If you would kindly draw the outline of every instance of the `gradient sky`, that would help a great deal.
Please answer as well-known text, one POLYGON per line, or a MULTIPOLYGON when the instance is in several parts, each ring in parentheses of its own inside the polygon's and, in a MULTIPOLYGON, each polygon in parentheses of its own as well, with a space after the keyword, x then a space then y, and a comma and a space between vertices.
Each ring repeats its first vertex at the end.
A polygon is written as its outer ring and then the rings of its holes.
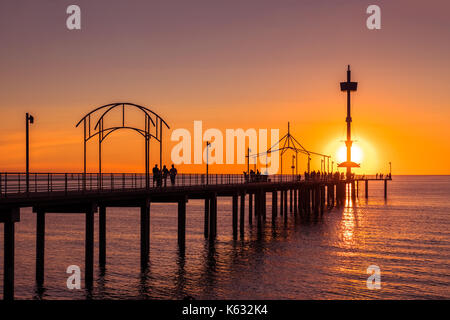
MULTIPOLYGON (((419 1, 413 0, 368 1, 355 0, 301 1, 191 1, 38 0, 5 0, 0 2, 0 171, 24 171, 24 113, 30 111, 37 119, 31 130, 31 171, 82 171, 82 131, 74 126, 82 116, 93 108, 116 101, 129 101, 149 107, 164 117, 171 127, 192 129, 194 120, 203 120, 203 128, 279 128, 283 135, 290 120, 293 134, 309 150, 335 155, 345 137, 346 96, 339 89, 339 81, 345 81, 346 64, 351 64, 353 79, 359 82, 358 92, 352 98, 354 139, 364 152, 361 173, 388 172, 388 162, 392 161, 394 174, 449 174, 450 138, 450 2, 442 0, 419 1), (66 27, 66 7, 71 4, 80 5, 82 12, 82 31, 69 31, 66 27), (366 28, 366 7, 377 3, 382 9, 382 29, 374 31, 366 28)), ((104 171, 143 171, 143 138, 132 133, 116 133, 104 146, 104 171)), ((96 141, 89 144, 89 171, 96 171, 96 141)), ((245 170, 243 166, 214 166, 212 172, 245 170)), ((172 145, 165 145, 164 156, 168 164, 172 145)), ((189 166, 180 171, 203 171, 203 166, 189 166)), ((315 160, 314 167, 320 167, 320 160, 315 160)), ((156 154, 152 154, 152 161, 157 161, 156 154)))

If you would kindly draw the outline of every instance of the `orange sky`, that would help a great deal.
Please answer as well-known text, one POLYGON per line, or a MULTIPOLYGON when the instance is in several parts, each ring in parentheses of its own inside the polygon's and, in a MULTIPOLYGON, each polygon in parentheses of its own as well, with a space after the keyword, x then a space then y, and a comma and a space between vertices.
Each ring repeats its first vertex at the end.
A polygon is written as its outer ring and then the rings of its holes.
MULTIPOLYGON (((116 101, 129 101, 149 107, 164 117, 171 127, 192 129, 194 120, 202 120, 204 129, 249 128, 279 128, 284 135, 290 120, 292 134, 308 149, 335 156, 345 137, 346 96, 339 89, 339 81, 345 81, 346 64, 352 64, 352 78, 360 84, 352 99, 354 139, 363 152, 361 173, 387 172, 391 160, 394 174, 450 174, 448 159, 450 155, 450 42, 449 2, 431 1, 432 5, 423 6, 421 1, 377 1, 382 10, 382 30, 370 31, 365 25, 367 1, 343 1, 190 1, 161 2, 143 1, 76 1, 82 10, 82 31, 68 31, 65 26, 67 1, 11 1, 0 3, 0 38, 2 45, 0 56, 0 171, 23 171, 25 158, 24 115, 29 111, 37 119, 31 130, 31 171, 82 171, 82 130, 75 127, 76 122, 93 108, 116 101)), ((143 138, 137 134, 116 132, 104 142, 104 171, 143 171, 143 138)), ((89 143, 89 171, 96 171, 97 143, 89 143)), ((241 172, 246 166, 212 166, 211 172, 241 172)), ((204 166, 180 167, 181 172, 204 171, 204 166)), ((171 143, 164 147, 164 162, 170 164, 171 143)), ((320 160, 315 159, 313 169, 320 169, 320 160)), ((283 172, 289 172, 290 158, 283 172)), ((304 160, 298 170, 306 170, 304 160)), ((152 162, 157 162, 156 154, 152 153, 152 162)), ((171 136, 168 131, 164 138, 167 142, 171 136)))

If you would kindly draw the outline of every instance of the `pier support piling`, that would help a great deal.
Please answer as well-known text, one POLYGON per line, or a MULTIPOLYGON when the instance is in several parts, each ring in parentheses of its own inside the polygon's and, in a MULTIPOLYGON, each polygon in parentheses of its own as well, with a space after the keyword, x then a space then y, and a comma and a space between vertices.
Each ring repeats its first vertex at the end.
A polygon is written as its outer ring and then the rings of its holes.
POLYGON ((106 264, 106 207, 104 206, 100 206, 99 209, 99 264, 101 268, 104 268, 106 264))
POLYGON ((249 198, 249 209, 248 213, 249 215, 248 214, 249 225, 252 225, 253 211, 253 194, 251 193, 248 194, 249 198))
POLYGON ((209 202, 210 202, 209 198, 205 198, 204 207, 204 238, 208 238, 209 232, 209 226, 210 210, 210 206, 209 202))
POLYGON ((232 199, 232 223, 233 235, 233 239, 237 239, 237 235, 238 217, 238 196, 237 194, 233 194, 232 199))
POLYGON ((262 213, 263 221, 266 221, 266 208, 267 210, 266 201, 266 191, 264 190, 262 190, 262 213))
POLYGON ((213 193, 209 201, 209 237, 210 241, 212 241, 216 238, 217 232, 217 194, 213 193))
MULTIPOLYGON (((287 215, 288 211, 288 207, 287 194, 287 190, 282 191, 284 192, 284 214, 287 215)), ((285 219, 286 221, 286 216, 285 219)))
POLYGON ((45 211, 39 209, 36 214, 36 284, 38 288, 43 286, 44 280, 45 255, 45 211))
POLYGON ((298 194, 298 190, 296 187, 293 191, 294 195, 294 215, 296 216, 298 212, 298 198, 297 200, 298 194))
POLYGON ((356 192, 355 183, 354 179, 351 183, 351 195, 352 201, 355 201, 356 199, 356 192))
POLYGON ((357 180, 356 183, 356 197, 359 198, 359 180, 357 180))
POLYGON ((144 269, 148 266, 149 257, 150 231, 150 202, 147 202, 140 207, 140 217, 141 229, 140 248, 141 268, 144 269))
POLYGON ((301 217, 303 208, 303 204, 302 201, 303 203, 302 187, 300 186, 298 190, 298 213, 301 217))
POLYGON ((0 223, 4 224, 4 268, 3 299, 6 300, 14 300, 14 274, 15 242, 15 222, 20 221, 20 212, 19 208, 13 208, 6 211, 0 211, 0 223))
POLYGON ((314 215, 317 217, 319 215, 320 211, 320 188, 319 186, 315 186, 314 189, 314 215))
POLYGON ((278 198, 277 195, 277 191, 272 191, 272 221, 274 221, 276 219, 277 215, 277 206, 278 206, 277 202, 278 198))
POLYGON ((88 209, 85 213, 85 286, 88 290, 92 289, 93 283, 94 256, 94 209, 88 209))
POLYGON ((290 209, 290 213, 293 213, 293 190, 292 187, 289 191, 289 195, 290 209))
POLYGON ((283 216, 284 210, 284 194, 283 190, 280 190, 280 216, 283 216))
POLYGON ((321 214, 322 216, 324 212, 325 202, 325 185, 322 185, 320 188, 320 196, 321 194, 320 203, 321 201, 320 208, 321 214))
POLYGON ((239 225, 241 237, 243 237, 245 228, 245 199, 246 195, 245 191, 241 194, 240 199, 240 220, 239 225))
POLYGON ((183 199, 178 200, 178 244, 180 248, 184 249, 185 244, 185 240, 186 214, 186 204, 187 200, 186 197, 181 198, 183 199))
POLYGON ((266 203, 265 202, 265 191, 261 190, 258 190, 258 205, 257 224, 258 230, 261 231, 262 229, 262 224, 265 207, 266 203))

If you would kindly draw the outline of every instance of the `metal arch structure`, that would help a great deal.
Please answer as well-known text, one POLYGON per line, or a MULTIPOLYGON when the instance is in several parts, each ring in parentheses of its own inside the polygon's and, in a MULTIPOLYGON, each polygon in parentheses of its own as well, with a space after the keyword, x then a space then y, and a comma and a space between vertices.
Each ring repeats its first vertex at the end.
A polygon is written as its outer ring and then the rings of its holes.
POLYGON ((328 159, 328 172, 329 170, 329 163, 331 156, 307 150, 302 145, 294 136, 290 134, 290 124, 288 121, 288 132, 277 142, 273 145, 265 152, 254 155, 251 156, 255 157, 259 157, 261 155, 266 155, 275 152, 280 151, 280 160, 281 174, 283 174, 283 156, 288 150, 292 150, 295 154, 296 164, 295 163, 296 174, 298 174, 298 155, 299 153, 308 155, 308 173, 310 173, 310 165, 311 155, 315 155, 323 158, 324 164, 324 172, 325 170, 325 160, 328 159))
MULTIPOLYGON (((98 162, 99 168, 99 172, 100 176, 102 172, 102 142, 112 133, 120 129, 132 130, 143 136, 145 140, 145 165, 146 187, 149 187, 150 165, 150 142, 151 138, 155 139, 159 144, 159 149, 160 169, 162 165, 163 126, 170 128, 166 121, 160 116, 153 111, 145 107, 133 103, 123 102, 119 102, 109 104, 96 108, 85 115, 76 125, 78 128, 83 122, 84 137, 83 141, 84 147, 84 157, 83 186, 85 186, 87 166, 86 162, 87 152, 86 146, 88 141, 98 135, 99 147, 99 158, 98 162), (127 125, 125 117, 127 109, 131 108, 141 111, 144 117, 144 128, 140 128, 127 125), (105 118, 111 111, 118 108, 122 109, 121 117, 122 117, 121 125, 105 127, 105 118), (93 117, 95 123, 90 123, 93 117)), ((99 182, 101 185, 101 178, 99 182)))

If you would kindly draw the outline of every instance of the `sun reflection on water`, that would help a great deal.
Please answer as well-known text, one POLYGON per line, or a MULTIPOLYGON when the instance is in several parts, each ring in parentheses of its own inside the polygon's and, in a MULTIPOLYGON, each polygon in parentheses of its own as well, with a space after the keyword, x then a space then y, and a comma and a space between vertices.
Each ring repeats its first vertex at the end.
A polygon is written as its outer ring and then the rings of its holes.
POLYGON ((345 205, 343 211, 343 216, 341 222, 341 239, 345 248, 353 247, 355 244, 354 236, 357 217, 356 218, 355 202, 351 195, 352 192, 350 183, 346 187, 346 198, 345 205))

